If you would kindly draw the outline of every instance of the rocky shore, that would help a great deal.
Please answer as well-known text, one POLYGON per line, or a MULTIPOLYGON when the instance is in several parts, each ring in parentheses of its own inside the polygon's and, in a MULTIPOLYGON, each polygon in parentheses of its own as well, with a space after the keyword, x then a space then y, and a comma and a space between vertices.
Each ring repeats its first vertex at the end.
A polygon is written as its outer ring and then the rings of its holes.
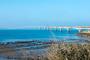
POLYGON ((36 40, 37 41, 24 41, 12 42, 8 42, 4 44, 5 43, 0 43, 0 59, 3 58, 3 60, 7 59, 5 60, 11 60, 9 59, 13 60, 11 59, 16 60, 56 60, 54 59, 59 60, 72 60, 73 58, 77 58, 73 60, 76 60, 81 59, 81 60, 85 59, 84 60, 90 59, 89 54, 90 56, 89 52, 90 54, 90 47, 89 49, 90 45, 89 43, 85 44, 70 43, 61 42, 63 43, 61 43, 53 41, 45 42, 40 41, 36 40), (57 57, 54 57, 55 56, 57 57))

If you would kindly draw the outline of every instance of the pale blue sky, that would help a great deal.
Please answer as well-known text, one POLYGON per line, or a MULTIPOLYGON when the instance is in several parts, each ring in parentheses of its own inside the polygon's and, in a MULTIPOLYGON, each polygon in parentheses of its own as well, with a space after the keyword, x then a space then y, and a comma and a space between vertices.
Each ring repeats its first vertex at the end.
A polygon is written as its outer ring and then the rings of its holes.
POLYGON ((83 25, 87 26, 90 26, 90 0, 0 0, 0 28, 17 28, 21 27, 19 28, 30 26, 80 26, 78 25, 85 26, 83 25))

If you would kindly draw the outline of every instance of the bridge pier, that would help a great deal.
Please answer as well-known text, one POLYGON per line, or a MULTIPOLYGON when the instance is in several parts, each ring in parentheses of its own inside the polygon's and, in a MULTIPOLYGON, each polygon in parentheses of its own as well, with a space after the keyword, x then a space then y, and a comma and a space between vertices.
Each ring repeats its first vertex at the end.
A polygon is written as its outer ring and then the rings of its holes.
MULTIPOLYGON (((65 31, 70 32, 70 28, 65 28, 64 29, 65 29, 67 30, 65 31)), ((59 29, 61 33, 63 31, 63 28, 59 28, 61 29, 59 29)))
POLYGON ((78 27, 45 27, 42 29, 51 30, 57 30, 61 32, 63 32, 64 28, 66 32, 71 32, 72 29, 77 29, 75 30, 79 32, 87 30, 88 31, 89 30, 90 32, 90 28, 84 28, 80 27, 82 28, 78 27))

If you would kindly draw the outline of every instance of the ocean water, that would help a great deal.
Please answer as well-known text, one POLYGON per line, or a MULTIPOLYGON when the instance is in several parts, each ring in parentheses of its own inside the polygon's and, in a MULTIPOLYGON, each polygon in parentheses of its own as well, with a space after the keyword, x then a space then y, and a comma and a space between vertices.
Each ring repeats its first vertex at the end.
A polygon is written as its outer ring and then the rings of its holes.
POLYGON ((64 29, 62 31, 58 30, 40 30, 26 29, 15 29, 17 30, 13 29, 9 30, 11 29, 7 30, 0 30, 0 42, 9 42, 22 41, 27 41, 36 40, 45 41, 54 40, 59 41, 70 42, 83 41, 84 41, 83 38, 77 35, 78 34, 78 30, 71 29, 73 30, 69 31, 68 31, 64 29))

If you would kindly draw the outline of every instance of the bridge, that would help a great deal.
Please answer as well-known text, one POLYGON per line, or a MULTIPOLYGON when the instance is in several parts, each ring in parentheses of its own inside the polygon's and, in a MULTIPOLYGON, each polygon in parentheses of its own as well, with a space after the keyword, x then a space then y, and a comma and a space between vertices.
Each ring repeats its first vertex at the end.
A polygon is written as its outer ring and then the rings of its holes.
POLYGON ((86 31, 90 31, 90 26, 40 26, 36 27, 33 27, 33 29, 34 29, 47 30, 59 30, 61 33, 63 29, 67 31, 68 32, 69 32, 74 29, 75 30, 77 30, 79 32, 86 31))

